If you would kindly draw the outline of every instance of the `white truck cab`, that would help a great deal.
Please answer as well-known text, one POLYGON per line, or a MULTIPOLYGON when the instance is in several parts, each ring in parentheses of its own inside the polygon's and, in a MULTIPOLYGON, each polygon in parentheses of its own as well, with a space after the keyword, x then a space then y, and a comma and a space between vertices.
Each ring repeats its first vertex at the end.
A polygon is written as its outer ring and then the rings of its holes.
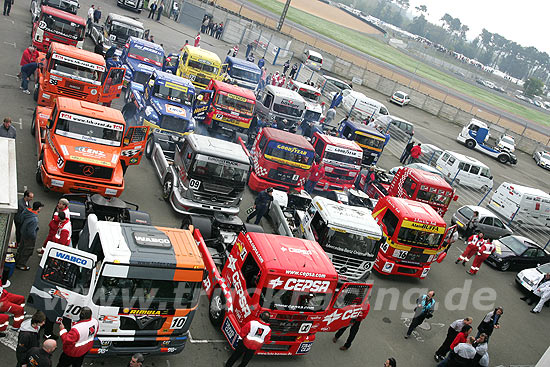
POLYGON ((376 258, 383 236, 381 229, 372 216, 372 212, 368 208, 351 206, 336 202, 323 197, 318 196, 313 199, 304 216, 300 227, 304 238, 317 241, 325 251, 340 275, 344 275, 351 280, 365 279, 368 275, 376 258))
POLYGON ((321 91, 313 86, 293 80, 291 80, 289 87, 292 91, 295 91, 302 96, 305 102, 305 112, 303 116, 303 120, 305 121, 318 122, 321 118, 322 112, 322 107, 320 103, 321 97, 321 91))
MULTIPOLYGON (((476 132, 481 128, 489 129, 488 125, 485 122, 472 118, 469 124, 463 128, 457 139, 458 142, 465 143, 468 138, 470 138, 470 131, 476 132)), ((485 144, 487 142, 491 134, 487 133, 487 135, 484 140, 485 144)))

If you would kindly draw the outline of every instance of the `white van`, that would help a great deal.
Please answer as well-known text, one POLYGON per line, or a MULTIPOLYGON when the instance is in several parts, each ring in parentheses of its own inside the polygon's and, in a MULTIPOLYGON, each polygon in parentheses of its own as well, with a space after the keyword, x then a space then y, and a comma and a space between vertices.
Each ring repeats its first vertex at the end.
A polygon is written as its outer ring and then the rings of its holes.
POLYGON ((450 183, 454 178, 454 183, 470 187, 476 189, 487 190, 493 188, 493 177, 488 166, 476 159, 462 154, 450 151, 445 151, 438 159, 436 163, 436 167, 450 183))
POLYGON ((344 90, 342 93, 343 98, 342 101, 342 106, 348 115, 353 108, 353 114, 358 114, 362 120, 363 119, 371 118, 375 119, 382 115, 389 115, 389 112, 386 106, 379 102, 366 96, 362 93, 352 90, 344 90))
POLYGON ((311 50, 305 50, 303 56, 303 63, 308 67, 316 71, 320 71, 323 63, 323 58, 321 54, 315 51, 311 50))
POLYGON ((526 224, 533 221, 533 224, 540 225, 550 226, 550 195, 542 190, 521 185, 504 182, 497 189, 493 194, 489 203, 489 208, 496 213, 509 220, 514 217, 515 222, 526 224))

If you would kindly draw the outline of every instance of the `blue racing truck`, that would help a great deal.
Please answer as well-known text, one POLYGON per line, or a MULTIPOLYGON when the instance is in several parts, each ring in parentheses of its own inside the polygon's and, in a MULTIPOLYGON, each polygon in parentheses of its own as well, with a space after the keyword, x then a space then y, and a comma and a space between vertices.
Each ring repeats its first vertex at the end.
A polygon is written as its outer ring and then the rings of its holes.
POLYGON ((362 165, 370 166, 376 164, 382 153, 386 143, 386 136, 382 133, 373 128, 367 126, 363 124, 354 122, 345 118, 339 125, 337 136, 354 141, 363 149, 362 165))
POLYGON ((130 94, 130 101, 124 109, 132 111, 133 119, 123 112, 126 118, 139 124, 150 127, 149 134, 145 149, 146 156, 150 159, 155 143, 160 143, 163 149, 174 150, 174 144, 182 140, 184 135, 195 132, 196 124, 193 115, 193 110, 195 99, 195 88, 189 80, 162 71, 154 70, 145 86, 132 81, 129 86, 130 94))
MULTIPOLYGON (((162 70, 165 53, 162 46, 136 37, 130 37, 124 46, 120 60, 123 66, 126 70, 124 81, 124 86, 127 87, 130 82, 134 82, 143 85, 148 81, 154 70, 162 70)), ((127 102, 129 99, 129 87, 126 96, 127 102)))
POLYGON ((462 143, 470 149, 474 149, 492 157, 503 164, 509 163, 514 166, 517 162, 517 158, 514 153, 513 153, 507 149, 501 148, 497 146, 492 146, 488 144, 489 136, 489 127, 482 121, 472 119, 469 125, 464 127, 461 132, 457 137, 457 141, 462 143))
POLYGON ((255 63, 234 57, 227 56, 224 63, 226 77, 226 81, 230 82, 234 82, 241 87, 252 90, 257 90, 261 75, 261 70, 255 63))

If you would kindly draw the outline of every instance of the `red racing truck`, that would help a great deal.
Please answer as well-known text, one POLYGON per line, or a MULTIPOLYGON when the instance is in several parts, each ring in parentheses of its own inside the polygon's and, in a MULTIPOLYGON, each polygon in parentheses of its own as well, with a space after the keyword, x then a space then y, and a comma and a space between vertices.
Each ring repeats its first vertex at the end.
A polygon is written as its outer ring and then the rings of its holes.
POLYGON ((59 9, 47 6, 42 6, 39 18, 33 23, 32 36, 32 42, 38 51, 42 52, 46 52, 52 42, 56 42, 75 46, 79 48, 83 47, 86 23, 84 19, 76 15, 63 11, 59 9))
POLYGON ((379 199, 387 195, 395 197, 404 198, 428 204, 434 208, 441 217, 445 215, 452 200, 456 201, 458 197, 453 189, 446 180, 439 175, 414 168, 406 167, 401 167, 397 172, 390 183, 378 182, 370 183, 365 190, 364 186, 366 175, 362 175, 359 184, 359 188, 364 189, 368 196, 375 200, 379 199))
POLYGON ((354 187, 354 183, 361 170, 361 162, 363 154, 363 150, 356 142, 349 140, 315 132, 312 140, 312 144, 316 154, 321 158, 325 168, 325 174, 317 183, 316 189, 324 191, 328 191, 349 189, 354 187))
POLYGON ((264 311, 270 312, 271 341, 265 344, 255 353, 266 355, 302 355, 309 352, 316 337, 316 333, 321 331, 332 332, 350 324, 351 320, 369 312, 370 306, 367 300, 372 284, 344 282, 340 279, 333 265, 321 247, 314 241, 271 234, 248 232, 240 232, 234 244, 215 256, 210 253, 215 250, 207 247, 199 229, 195 229, 194 235, 202 255, 208 275, 203 282, 203 286, 209 299, 209 317, 213 325, 220 328, 233 349, 239 344, 241 328, 251 319, 256 318, 264 311))
POLYGON ((267 127, 262 129, 254 141, 251 154, 253 165, 253 170, 250 175, 249 182, 250 189, 257 192, 264 190, 269 187, 272 187, 283 191, 287 191, 291 188, 298 189, 302 188, 308 177, 311 166, 313 162, 315 153, 313 148, 309 142, 303 136, 280 130, 273 128, 267 127))
POLYGON ((373 268, 381 274, 398 274, 422 279, 426 277, 433 262, 441 262, 445 256, 445 244, 446 224, 439 214, 428 204, 401 198, 386 196, 378 201, 373 211, 373 216, 381 227, 387 241, 381 245, 373 268))

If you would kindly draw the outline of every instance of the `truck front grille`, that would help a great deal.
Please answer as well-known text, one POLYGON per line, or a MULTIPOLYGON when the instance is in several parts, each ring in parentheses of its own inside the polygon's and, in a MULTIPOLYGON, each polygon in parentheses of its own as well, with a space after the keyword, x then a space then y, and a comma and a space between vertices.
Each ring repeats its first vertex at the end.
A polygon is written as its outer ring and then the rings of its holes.
MULTIPOLYGON (((292 334, 295 333, 295 334, 299 333, 301 327, 304 322, 299 320, 291 320, 271 319, 269 322, 272 331, 276 333, 292 334)), ((312 322, 307 322, 310 323, 312 322)))
POLYGON ((126 317, 122 316, 120 319, 120 330, 157 330, 161 329, 166 319, 165 317, 151 316, 137 316, 135 319, 131 317, 126 317))
POLYGON ((71 88, 58 86, 58 90, 59 94, 81 100, 86 98, 88 93, 77 90, 71 88))
POLYGON ((64 168, 64 172, 77 175, 91 178, 106 179, 111 179, 113 172, 112 168, 93 165, 85 163, 78 162, 72 161, 67 161, 64 168))
POLYGON ((171 116, 164 115, 163 117, 162 115, 161 126, 162 128, 170 131, 181 132, 186 132, 187 130, 189 121, 185 119, 178 118, 171 116))
POLYGON ((370 270, 370 266, 368 269, 360 269, 363 262, 362 260, 357 259, 345 256, 338 255, 336 254, 332 254, 332 262, 335 268, 339 274, 344 275, 350 279, 353 280, 361 279, 363 276, 366 270, 370 270), (342 273, 342 270, 346 270, 346 271, 342 273))
POLYGON ((297 185, 298 178, 299 178, 297 174, 293 171, 276 169, 271 169, 268 173, 268 178, 273 180, 282 182, 294 185, 297 185))

